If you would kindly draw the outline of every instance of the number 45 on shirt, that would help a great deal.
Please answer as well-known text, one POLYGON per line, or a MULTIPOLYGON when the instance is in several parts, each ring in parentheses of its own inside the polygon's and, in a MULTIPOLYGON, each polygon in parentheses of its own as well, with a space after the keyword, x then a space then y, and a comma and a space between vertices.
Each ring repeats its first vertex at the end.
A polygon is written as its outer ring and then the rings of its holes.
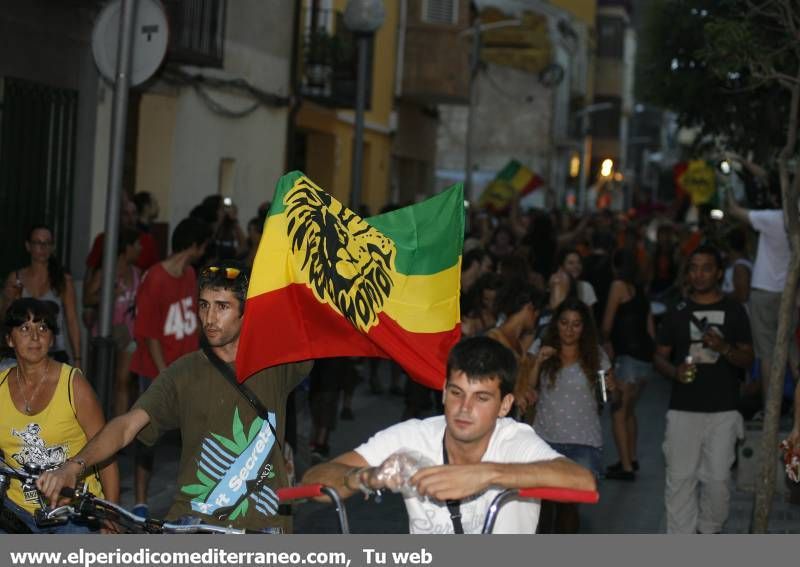
POLYGON ((193 298, 187 297, 170 305, 164 328, 164 336, 175 336, 176 340, 180 340, 187 336, 193 335, 197 328, 197 317, 193 308, 193 298))

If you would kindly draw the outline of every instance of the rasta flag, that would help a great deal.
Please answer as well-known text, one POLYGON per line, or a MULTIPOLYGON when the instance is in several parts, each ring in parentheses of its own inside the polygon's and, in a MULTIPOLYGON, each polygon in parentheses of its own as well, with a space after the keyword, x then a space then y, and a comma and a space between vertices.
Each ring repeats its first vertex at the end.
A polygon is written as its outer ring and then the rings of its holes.
POLYGON ((487 186, 479 200, 479 207, 486 208, 499 212, 507 209, 516 196, 525 196, 544 184, 544 180, 539 176, 516 160, 511 160, 506 165, 487 186))
POLYGON ((342 356, 390 357, 402 366, 412 379, 434 389, 443 387, 449 350, 460 339, 459 308, 460 266, 464 229, 463 188, 459 184, 423 202, 363 220, 299 172, 292 172, 279 179, 252 271, 236 364, 239 381, 264 368, 293 361, 342 356))

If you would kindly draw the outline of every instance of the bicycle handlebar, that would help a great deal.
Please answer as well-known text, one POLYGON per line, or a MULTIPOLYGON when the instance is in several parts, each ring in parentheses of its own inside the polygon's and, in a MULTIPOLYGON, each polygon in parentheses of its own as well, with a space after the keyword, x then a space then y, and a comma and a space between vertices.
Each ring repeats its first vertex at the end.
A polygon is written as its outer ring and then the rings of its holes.
POLYGON ((309 484, 307 485, 303 485, 281 488, 276 491, 278 497, 281 502, 287 502, 295 500, 315 498, 323 495, 323 484, 309 484))
POLYGON ((599 501, 599 493, 595 491, 580 490, 550 487, 537 487, 535 488, 523 488, 517 490, 517 494, 520 498, 529 499, 538 499, 559 502, 583 503, 594 504, 599 501))
POLYGON ((547 500, 556 502, 585 503, 594 504, 599 501, 599 493, 595 491, 580 490, 552 487, 531 487, 518 489, 507 489, 498 494, 493 500, 489 507, 481 534, 488 534, 492 533, 497 516, 501 507, 510 500, 514 498, 547 500))

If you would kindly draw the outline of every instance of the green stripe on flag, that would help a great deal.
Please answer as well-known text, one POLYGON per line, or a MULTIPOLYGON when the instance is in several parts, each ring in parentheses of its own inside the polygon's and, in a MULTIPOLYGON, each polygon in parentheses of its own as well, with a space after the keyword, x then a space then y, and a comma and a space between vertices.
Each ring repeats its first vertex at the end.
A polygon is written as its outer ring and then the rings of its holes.
POLYGON ((464 224, 464 204, 462 184, 456 184, 443 192, 423 202, 367 219, 368 223, 395 241, 398 253, 395 267, 399 272, 411 275, 428 275, 437 273, 456 264, 463 248, 464 224))
MULTIPOLYGON (((463 248, 464 224, 464 204, 462 184, 456 184, 439 194, 420 203, 366 219, 368 223, 393 240, 397 248, 396 271, 409 275, 431 275, 456 265, 463 248)), ((283 202, 284 196, 304 174, 298 171, 293 171, 281 177, 276 188, 268 216, 284 213, 285 206, 283 202)))

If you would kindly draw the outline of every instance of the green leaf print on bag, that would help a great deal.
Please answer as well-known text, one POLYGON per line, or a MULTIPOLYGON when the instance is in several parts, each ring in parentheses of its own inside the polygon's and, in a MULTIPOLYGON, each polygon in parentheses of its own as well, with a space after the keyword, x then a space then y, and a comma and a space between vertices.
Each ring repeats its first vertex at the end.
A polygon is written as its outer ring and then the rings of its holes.
POLYGON ((272 426, 257 416, 246 429, 236 408, 233 415, 230 436, 210 432, 202 442, 196 477, 199 483, 182 486, 181 492, 192 497, 191 504, 193 510, 224 520, 233 520, 246 517, 252 500, 256 510, 267 517, 277 513, 278 497, 266 483, 276 477, 275 466, 267 460, 276 441, 272 433, 276 421, 274 413, 270 412, 268 418, 272 426))

